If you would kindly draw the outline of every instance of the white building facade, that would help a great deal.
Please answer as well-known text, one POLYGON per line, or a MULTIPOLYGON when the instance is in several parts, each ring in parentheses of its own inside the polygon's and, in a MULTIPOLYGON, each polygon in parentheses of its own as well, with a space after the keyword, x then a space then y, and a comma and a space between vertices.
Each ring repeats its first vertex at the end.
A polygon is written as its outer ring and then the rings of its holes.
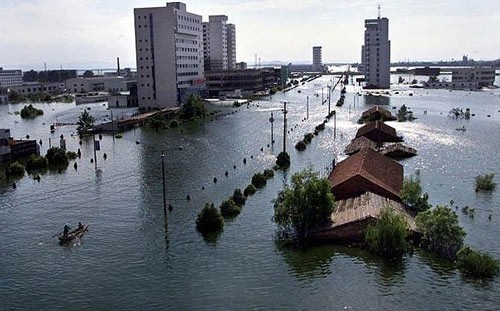
POLYGON ((390 42, 388 34, 389 23, 387 18, 379 18, 375 19, 369 19, 365 20, 364 46, 362 47, 363 55, 362 63, 365 75, 365 88, 386 89, 390 88, 390 42))
POLYGON ((205 71, 212 71, 231 70, 236 68, 236 36, 235 25, 227 23, 228 17, 224 15, 213 15, 209 17, 209 21, 203 23, 204 62, 205 71))
POLYGON ((23 83, 23 78, 22 71, 17 69, 11 70, 4 70, 1 66, 0 68, 0 87, 6 87, 18 85, 22 85, 23 83))
POLYGON ((166 3, 166 7, 140 8, 134 9, 136 47, 137 85, 139 108, 162 108, 179 106, 189 94, 195 93, 204 87, 203 50, 203 41, 202 16, 186 11, 186 4, 179 2, 166 3))

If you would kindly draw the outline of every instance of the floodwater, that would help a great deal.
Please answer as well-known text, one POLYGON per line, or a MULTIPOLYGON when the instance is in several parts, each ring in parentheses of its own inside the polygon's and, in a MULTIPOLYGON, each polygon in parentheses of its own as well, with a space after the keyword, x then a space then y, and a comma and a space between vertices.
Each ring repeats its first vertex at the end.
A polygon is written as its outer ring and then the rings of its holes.
MULTIPOLYGON (((454 199, 461 224, 467 233, 466 243, 500 259, 500 190, 487 195, 474 193, 474 177, 480 174, 500 172, 497 152, 500 148, 500 90, 475 92, 415 89, 394 85, 390 96, 358 96, 350 85, 343 108, 334 107, 340 91, 333 92, 331 108, 338 114, 302 153, 294 149, 295 143, 324 119, 329 105, 321 105, 322 88, 326 89, 330 77, 322 77, 287 93, 256 101, 250 107, 210 106, 220 114, 171 129, 157 131, 148 127, 126 132, 120 140, 104 134, 97 156, 98 171, 94 169, 92 141, 72 136, 76 126, 61 126, 51 135, 48 126, 54 122, 75 122, 82 109, 91 108, 89 112, 100 120, 109 119, 111 113, 101 104, 77 106, 73 104, 34 104, 46 114, 33 120, 23 120, 13 113, 22 109, 22 104, 0 106, 0 128, 10 128, 13 137, 42 140, 42 154, 64 134, 69 150, 82 149, 77 171, 71 162, 66 171, 42 173, 40 183, 28 176, 15 181, 0 181, 0 310, 255 310, 495 310, 500 304, 500 283, 498 278, 488 281, 475 281, 465 277, 452 265, 419 251, 405 257, 400 264, 388 263, 360 249, 331 245, 315 247, 302 251, 285 248, 275 241, 277 226, 272 221, 272 200, 294 172, 310 166, 324 175, 332 161, 345 158, 342 152, 359 127, 356 122, 362 112, 377 103, 386 104, 388 110, 406 103, 418 119, 410 123, 391 122, 408 145, 418 149, 418 156, 402 162, 407 176, 418 174, 432 204, 447 204, 454 199), (282 101, 287 101, 288 119, 287 151, 291 154, 292 166, 286 173, 277 172, 264 188, 248 199, 241 214, 225 224, 224 231, 217 237, 206 240, 194 229, 196 216, 207 201, 219 204, 237 188, 245 189, 254 173, 273 166, 275 157, 282 149, 283 127, 282 101), (61 231, 65 223, 75 227, 79 221, 90 224, 90 232, 70 247, 60 246, 52 236, 61 231), (163 214, 161 152, 165 152, 166 203, 174 206, 165 223, 163 214), (476 115, 470 120, 454 120, 447 114, 454 107, 469 108, 476 115), (475 218, 462 214, 461 206, 475 207, 475 218), (274 115, 274 136, 276 143, 271 148, 271 111, 274 115), (307 120, 307 95, 309 99, 309 116, 307 120), (456 131, 464 125, 467 131, 456 131)), ((114 109, 115 117, 134 111, 114 109)))

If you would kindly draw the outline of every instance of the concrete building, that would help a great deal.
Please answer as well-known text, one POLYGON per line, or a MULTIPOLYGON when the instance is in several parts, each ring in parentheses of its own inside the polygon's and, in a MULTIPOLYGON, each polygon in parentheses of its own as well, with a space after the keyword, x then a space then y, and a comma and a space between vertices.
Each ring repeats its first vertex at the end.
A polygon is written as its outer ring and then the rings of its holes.
POLYGON ((16 140, 11 137, 10 133, 10 129, 0 129, 0 162, 13 161, 29 156, 33 154, 38 155, 40 154, 40 148, 36 140, 16 140))
POLYGON ((138 98, 140 108, 161 108, 178 106, 192 93, 197 93, 204 87, 203 50, 203 40, 202 17, 186 11, 186 4, 179 2, 166 3, 166 7, 138 8, 134 9, 138 98))
POLYGON ((320 46, 314 46, 313 49, 313 71, 320 72, 324 71, 323 70, 322 57, 322 47, 320 46))
POLYGON ((40 82, 26 82, 19 85, 9 87, 8 89, 17 93, 24 95, 32 94, 41 92, 56 93, 62 92, 64 89, 64 84, 55 82, 44 83, 40 82))
POLYGON ((239 94, 243 97, 252 97, 255 93, 268 90, 274 86, 278 85, 280 82, 281 68, 262 68, 260 69, 230 70, 210 71, 206 71, 207 87, 207 92, 209 97, 221 97, 232 96, 229 94, 239 94))
POLYGON ((10 160, 10 155, 11 151, 9 143, 10 135, 10 130, 8 129, 0 129, 0 163, 6 161, 10 160))
POLYGON ((22 71, 17 69, 11 70, 4 70, 3 67, 0 67, 0 87, 7 87, 11 86, 20 85, 23 83, 23 76, 22 71))
POLYGON ((210 71, 231 70, 236 69, 236 50, 235 25, 227 23, 228 17, 224 15, 213 15, 209 17, 209 21, 203 23, 204 64, 205 71, 210 71))
POLYGON ((457 89, 479 89, 483 87, 493 87, 495 79, 495 68, 489 67, 467 67, 463 68, 453 68, 451 71, 451 75, 452 81, 435 81, 423 83, 425 88, 434 88, 457 89))
POLYGON ((388 35, 388 26, 389 28, 388 18, 379 18, 375 19, 369 19, 365 20, 364 46, 362 48, 363 53, 362 65, 365 76, 365 88, 386 89, 390 88, 390 43, 388 35))

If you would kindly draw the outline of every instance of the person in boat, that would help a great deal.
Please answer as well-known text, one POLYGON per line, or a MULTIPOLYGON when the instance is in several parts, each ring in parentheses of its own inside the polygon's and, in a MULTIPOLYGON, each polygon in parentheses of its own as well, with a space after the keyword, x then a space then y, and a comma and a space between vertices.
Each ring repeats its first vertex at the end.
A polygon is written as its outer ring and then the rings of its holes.
POLYGON ((83 224, 80 222, 78 224, 78 230, 80 230, 84 228, 83 224))
POLYGON ((64 226, 63 235, 64 236, 66 237, 71 229, 67 224, 64 226))

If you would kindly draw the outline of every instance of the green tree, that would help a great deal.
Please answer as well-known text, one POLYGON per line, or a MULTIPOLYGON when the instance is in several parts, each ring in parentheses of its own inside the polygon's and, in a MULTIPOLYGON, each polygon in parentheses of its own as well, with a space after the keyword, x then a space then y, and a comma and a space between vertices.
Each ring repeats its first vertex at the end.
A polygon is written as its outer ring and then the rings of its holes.
POLYGON ((26 170, 29 172, 46 169, 48 165, 48 160, 44 157, 35 155, 31 155, 28 159, 26 163, 26 170))
POLYGON ((237 188, 236 188, 233 193, 233 194, 232 198, 235 203, 240 207, 244 205, 246 201, 246 198, 242 192, 241 189, 237 188))
POLYGON ((379 217, 376 222, 368 227, 365 232, 365 242, 370 250, 386 258, 395 258, 403 256, 406 253, 407 249, 408 225, 404 216, 395 212, 393 208, 389 207, 385 207, 381 212, 379 217))
POLYGON ((92 129, 95 122, 95 118, 92 116, 90 114, 87 110, 84 110, 79 117, 77 123, 77 131, 82 132, 84 132, 90 129, 92 129))
POLYGON ((224 221, 222 216, 219 211, 214 205, 213 203, 206 203, 204 207, 197 217, 196 222, 196 226, 199 231, 203 234, 205 234, 218 231, 222 229, 224 225, 224 221))
POLYGON ((431 208, 431 206, 428 202, 428 193, 423 193, 422 188, 418 179, 414 179, 412 178, 404 180, 402 189, 400 193, 401 200, 408 206, 417 213, 425 211, 431 208))
POLYGON ((193 118, 197 116, 200 116, 205 114, 205 108, 202 98, 197 95, 191 94, 186 102, 182 105, 180 110, 179 115, 182 119, 189 119, 193 118))
POLYGON ((291 162, 289 154, 285 152, 280 152, 277 157, 276 164, 279 168, 281 168, 286 169, 290 167, 290 164, 291 162))
POLYGON ((151 120, 150 125, 154 128, 156 132, 165 125, 165 121, 163 116, 161 115, 163 114, 157 113, 159 114, 155 114, 151 120))
POLYGON ((57 167, 61 166, 62 167, 68 166, 69 162, 68 157, 65 151, 62 149, 58 147, 51 147, 51 148, 47 150, 46 158, 48 162, 49 166, 57 167))
POLYGON ((21 118, 29 118, 31 119, 44 114, 43 110, 35 108, 32 104, 30 104, 28 105, 23 107, 20 112, 21 118))
POLYGON ((83 77, 85 78, 89 78, 94 77, 94 75, 93 71, 89 70, 87 70, 83 73, 83 77))
POLYGON ((229 199, 222 202, 220 206, 220 211, 222 216, 225 217, 233 217, 238 215, 241 211, 241 206, 237 205, 233 199, 229 197, 229 199))
POLYGON ((328 179, 320 179, 317 174, 310 169, 306 169, 293 175, 291 180, 293 186, 286 185, 284 189, 274 201, 274 221, 284 230, 290 230, 294 231, 299 239, 307 237, 310 231, 328 222, 332 213, 335 208, 335 202, 328 179))
POLYGON ((6 170, 8 176, 19 177, 23 176, 25 172, 25 169, 23 165, 17 161, 15 161, 8 166, 6 170))
POLYGON ((419 213, 416 218, 416 224, 422 235, 420 245, 425 249, 453 261, 456 257, 457 252, 463 245, 464 238, 466 234, 462 228, 458 225, 458 217, 452 210, 445 206, 441 206, 437 205, 434 209, 419 213))
POLYGON ((458 251, 457 256, 458 266, 461 271, 465 274, 469 276, 481 278, 487 278, 497 276, 500 272, 500 266, 499 261, 490 255, 489 254, 476 251, 467 246, 464 246, 458 251))
POLYGON ((493 174, 487 174, 483 175, 478 175, 475 179, 475 191, 478 192, 489 192, 493 191, 496 187, 496 183, 493 180, 495 175, 493 174))

